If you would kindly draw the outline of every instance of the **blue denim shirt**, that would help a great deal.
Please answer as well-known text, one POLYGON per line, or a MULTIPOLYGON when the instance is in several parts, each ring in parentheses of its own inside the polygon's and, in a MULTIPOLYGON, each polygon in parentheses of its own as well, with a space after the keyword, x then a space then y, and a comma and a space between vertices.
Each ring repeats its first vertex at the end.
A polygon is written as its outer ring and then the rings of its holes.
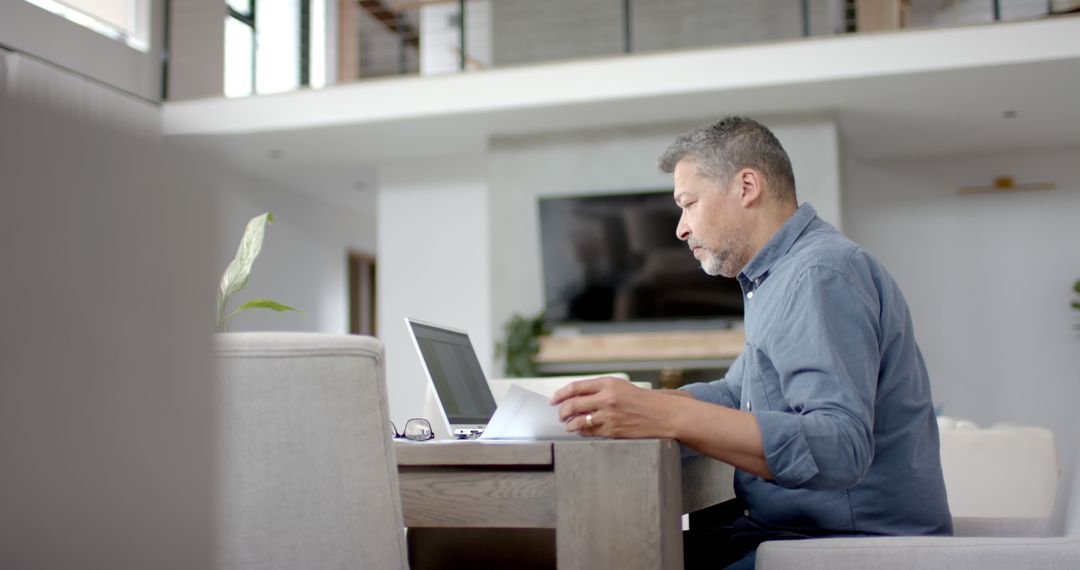
POLYGON ((811 206, 804 203, 737 276, 744 292, 746 347, 722 380, 684 386, 697 399, 751 412, 760 424, 766 461, 775 479, 768 480, 737 470, 735 492, 747 504, 751 521, 763 527, 818 534, 949 535, 952 529, 940 461, 939 438, 927 371, 915 339, 908 307, 896 283, 877 260, 819 217, 811 206))

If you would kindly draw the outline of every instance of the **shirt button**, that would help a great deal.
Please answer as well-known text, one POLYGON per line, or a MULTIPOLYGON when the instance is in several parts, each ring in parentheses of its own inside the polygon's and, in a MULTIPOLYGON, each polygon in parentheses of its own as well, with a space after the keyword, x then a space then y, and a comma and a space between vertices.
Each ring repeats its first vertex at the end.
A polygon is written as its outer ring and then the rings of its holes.
POLYGON ((743 513, 744 516, 748 516, 750 515, 750 511, 748 510, 744 510, 743 513))
POLYGON ((746 294, 748 299, 752 299, 753 295, 753 291, 750 292, 746 294))

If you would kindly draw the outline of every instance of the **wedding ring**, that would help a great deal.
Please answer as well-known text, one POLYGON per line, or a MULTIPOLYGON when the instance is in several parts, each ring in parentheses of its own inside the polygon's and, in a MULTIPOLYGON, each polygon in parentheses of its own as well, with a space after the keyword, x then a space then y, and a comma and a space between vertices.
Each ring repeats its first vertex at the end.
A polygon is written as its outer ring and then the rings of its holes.
POLYGON ((585 418, 586 422, 587 425, 590 429, 595 427, 593 422, 593 418, 592 414, 587 414, 585 418))

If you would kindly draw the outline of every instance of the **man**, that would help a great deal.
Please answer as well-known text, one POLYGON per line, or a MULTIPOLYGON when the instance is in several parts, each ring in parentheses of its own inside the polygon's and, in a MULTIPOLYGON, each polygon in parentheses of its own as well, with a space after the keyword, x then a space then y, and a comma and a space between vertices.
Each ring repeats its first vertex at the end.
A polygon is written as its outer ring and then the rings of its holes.
POLYGON ((646 391, 612 378, 581 381, 561 389, 553 399, 569 432, 619 438, 669 438, 736 467, 735 493, 745 504, 747 514, 728 526, 685 536, 687 566, 736 562, 735 567, 752 567, 757 545, 764 540, 857 535, 950 535, 951 524, 939 457, 939 439, 927 372, 915 339, 908 307, 897 285, 878 261, 817 216, 810 204, 797 205, 793 172, 786 152, 770 130, 749 118, 729 117, 679 136, 659 159, 661 171, 674 174, 674 198, 682 213, 676 231, 708 274, 737 277, 744 293, 746 347, 722 380, 689 385, 677 391, 646 391))

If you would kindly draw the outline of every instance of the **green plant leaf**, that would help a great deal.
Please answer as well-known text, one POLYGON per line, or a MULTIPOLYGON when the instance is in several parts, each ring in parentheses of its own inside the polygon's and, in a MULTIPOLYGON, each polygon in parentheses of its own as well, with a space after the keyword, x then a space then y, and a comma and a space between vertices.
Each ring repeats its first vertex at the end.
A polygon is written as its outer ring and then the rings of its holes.
POLYGON ((1074 283, 1073 288, 1074 292, 1080 294, 1080 280, 1078 280, 1074 283))
POLYGON ((260 253, 267 225, 273 222, 273 215, 269 211, 251 219, 247 224, 235 257, 227 267, 222 277, 217 298, 217 328, 219 332, 224 332, 227 327, 227 317, 225 312, 229 297, 239 291, 246 285, 254 262, 260 253))
POLYGON ((226 317, 229 318, 241 312, 249 309, 258 308, 268 309, 279 312, 293 311, 304 315, 303 311, 269 299, 255 299, 245 303, 226 317))
POLYGON ((227 297, 241 290, 246 285, 253 264, 260 252, 264 238, 266 226, 274 221, 271 213, 267 212, 251 219, 246 227, 235 257, 226 269, 222 279, 220 289, 223 296, 227 297))

